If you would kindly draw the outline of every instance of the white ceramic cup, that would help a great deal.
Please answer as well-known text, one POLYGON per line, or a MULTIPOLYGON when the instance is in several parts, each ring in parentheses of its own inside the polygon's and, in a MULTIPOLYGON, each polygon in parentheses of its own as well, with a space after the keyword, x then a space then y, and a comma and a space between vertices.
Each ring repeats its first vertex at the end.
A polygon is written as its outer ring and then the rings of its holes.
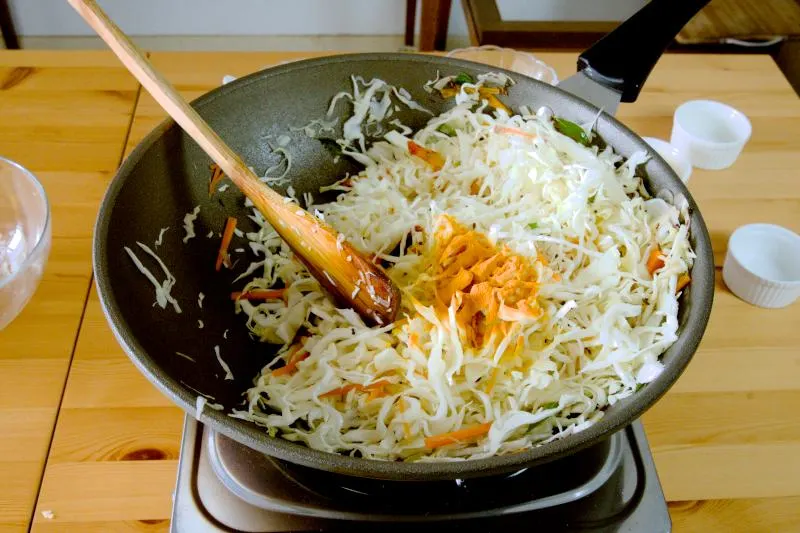
POLYGON ((674 113, 673 125, 670 143, 688 155, 691 165, 698 168, 716 170, 730 167, 738 157, 751 135, 752 127, 748 118, 741 112, 723 103, 709 100, 693 100, 681 104, 674 113))
POLYGON ((687 183, 692 173, 692 167, 686 154, 676 147, 664 140, 652 137, 643 137, 644 140, 666 161, 684 183, 687 183))
POLYGON ((722 274, 724 282, 735 295, 753 305, 769 308, 787 307, 800 296, 800 235, 780 226, 769 224, 749 224, 737 228, 730 237, 722 274))

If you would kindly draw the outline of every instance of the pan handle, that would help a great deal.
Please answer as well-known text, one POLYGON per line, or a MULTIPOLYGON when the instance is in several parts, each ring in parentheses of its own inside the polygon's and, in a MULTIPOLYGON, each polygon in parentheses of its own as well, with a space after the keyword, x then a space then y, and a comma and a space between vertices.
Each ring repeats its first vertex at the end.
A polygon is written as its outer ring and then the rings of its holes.
POLYGON ((710 0, 652 0, 614 30, 581 54, 578 60, 578 70, 591 79, 605 86, 621 93, 623 102, 635 102, 643 85, 659 58, 681 30, 710 0))

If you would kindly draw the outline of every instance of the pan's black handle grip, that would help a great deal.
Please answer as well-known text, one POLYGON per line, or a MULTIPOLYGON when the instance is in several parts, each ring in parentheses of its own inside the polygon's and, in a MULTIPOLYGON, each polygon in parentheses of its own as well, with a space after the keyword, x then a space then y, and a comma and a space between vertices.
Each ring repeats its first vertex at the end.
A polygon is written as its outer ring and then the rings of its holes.
POLYGON ((622 93, 622 102, 635 102, 644 83, 663 52, 689 20, 711 0, 651 0, 648 4, 579 56, 577 69, 595 81, 622 93))

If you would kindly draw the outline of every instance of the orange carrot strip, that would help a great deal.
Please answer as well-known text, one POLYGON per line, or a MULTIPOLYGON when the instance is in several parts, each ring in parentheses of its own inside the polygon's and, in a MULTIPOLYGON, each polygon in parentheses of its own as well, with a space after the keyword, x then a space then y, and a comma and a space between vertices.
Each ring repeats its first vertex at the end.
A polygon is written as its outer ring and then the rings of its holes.
POLYGON ((691 279, 689 275, 687 274, 683 274, 678 278, 676 288, 676 293, 680 292, 683 289, 690 283, 691 279))
POLYGON ((408 143, 408 148, 411 155, 418 157, 426 162, 434 171, 438 171, 442 169, 445 163, 445 159, 437 152, 421 146, 413 141, 409 140, 408 143))
POLYGON ((357 390, 361 392, 366 392, 381 391, 387 385, 392 384, 387 380, 380 380, 368 385, 354 384, 343 385, 345 386, 336 388, 319 395, 318 397, 322 398, 338 396, 342 396, 352 390, 357 390))
POLYGON ((425 446, 430 449, 475 439, 488 433, 492 423, 485 423, 477 426, 429 437, 425 438, 425 446))
POLYGON ((212 164, 210 167, 212 174, 211 179, 209 185, 209 196, 213 196, 216 186, 225 176, 221 168, 216 164, 212 164))
POLYGON ((370 390, 367 399, 367 401, 371 401, 378 398, 388 395, 388 393, 385 389, 381 387, 382 388, 375 388, 370 390))
POLYGON ((237 223, 237 219, 233 217, 228 217, 227 219, 215 265, 215 270, 219 272, 222 266, 228 259, 228 251, 237 223))
POLYGON ((652 276, 658 270, 665 266, 664 256, 662 251, 658 246, 651 251, 647 261, 646 266, 648 271, 652 276))
POLYGON ((293 373, 297 368, 298 363, 308 358, 310 354, 304 351, 298 355, 294 355, 285 366, 272 371, 271 375, 275 377, 281 376, 293 373))
POLYGON ((419 336, 417 333, 411 332, 413 333, 409 334, 408 341, 408 345, 413 348, 419 348, 419 336))
POLYGON ((537 135, 533 134, 517 128, 505 126, 495 126, 493 130, 497 133, 520 136, 532 139, 536 139, 537 135))
POLYGON ((250 301, 255 300, 264 300, 281 299, 285 297, 286 289, 252 289, 247 291, 241 292, 240 291, 232 292, 230 296, 232 300, 246 300, 250 301))
POLYGON ((318 398, 323 398, 339 396, 343 396, 352 390, 362 387, 361 385, 357 384, 349 384, 344 386, 336 388, 319 395, 318 398))

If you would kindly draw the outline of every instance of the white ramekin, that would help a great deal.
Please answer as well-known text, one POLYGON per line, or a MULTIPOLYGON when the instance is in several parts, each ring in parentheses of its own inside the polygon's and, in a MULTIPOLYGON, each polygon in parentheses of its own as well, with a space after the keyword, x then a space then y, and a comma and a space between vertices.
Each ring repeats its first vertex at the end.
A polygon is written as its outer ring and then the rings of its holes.
POLYGON ((691 165, 698 168, 716 170, 730 167, 738 157, 751 135, 752 127, 748 118, 741 112, 723 103, 709 100, 693 100, 681 104, 674 113, 672 133, 670 143, 689 156, 691 165))
POLYGON ((736 229, 730 237, 722 274, 724 282, 735 295, 753 305, 768 308, 786 307, 800 297, 800 236, 789 229, 770 224, 749 224, 736 229))
POLYGON ((643 140, 649 144, 670 166, 684 183, 687 183, 692 173, 692 167, 686 154, 682 151, 668 142, 664 140, 652 137, 643 137, 643 140))

